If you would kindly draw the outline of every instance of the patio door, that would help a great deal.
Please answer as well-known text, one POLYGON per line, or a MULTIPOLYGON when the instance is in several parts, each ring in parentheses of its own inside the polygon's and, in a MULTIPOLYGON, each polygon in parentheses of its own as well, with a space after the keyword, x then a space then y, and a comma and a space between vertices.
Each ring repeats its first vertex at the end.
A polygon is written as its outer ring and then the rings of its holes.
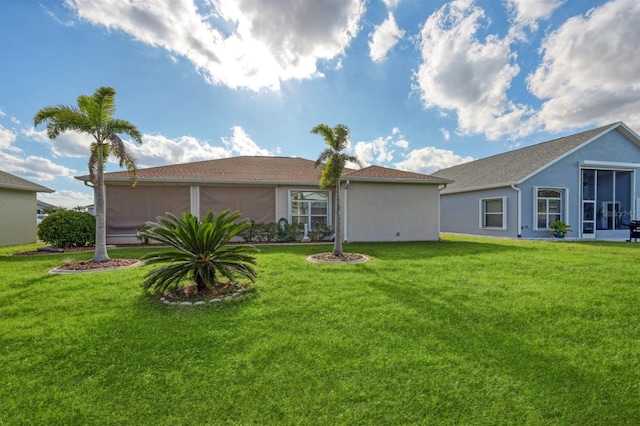
POLYGON ((582 238, 627 238, 629 230, 629 224, 633 214, 632 197, 633 187, 632 183, 633 171, 624 170, 582 169, 582 193, 581 232, 582 238))

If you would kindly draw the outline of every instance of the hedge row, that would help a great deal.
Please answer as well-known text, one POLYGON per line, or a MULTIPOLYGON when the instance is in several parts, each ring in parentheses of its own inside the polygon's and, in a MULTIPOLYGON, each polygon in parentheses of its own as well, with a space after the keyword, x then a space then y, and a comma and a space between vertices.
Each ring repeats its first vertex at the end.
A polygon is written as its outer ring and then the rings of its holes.
MULTIPOLYGON (((291 224, 287 223, 281 226, 277 223, 261 223, 252 221, 250 226, 238 235, 246 242, 289 242, 298 241, 302 239, 304 235, 304 224, 291 224)), ((333 230, 330 226, 323 224, 316 224, 312 230, 308 231, 308 237, 313 241, 318 241, 325 240, 333 234, 333 230)))

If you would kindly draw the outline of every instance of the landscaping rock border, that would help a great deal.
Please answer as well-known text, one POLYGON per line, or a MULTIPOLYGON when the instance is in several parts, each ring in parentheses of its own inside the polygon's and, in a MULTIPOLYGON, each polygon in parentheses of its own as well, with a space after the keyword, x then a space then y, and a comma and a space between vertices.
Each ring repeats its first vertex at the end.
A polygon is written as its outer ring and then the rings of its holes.
POLYGON ((193 302, 185 301, 172 301, 168 300, 164 296, 159 299, 164 305, 171 306, 189 307, 206 305, 207 304, 215 304, 231 300, 236 299, 245 295, 249 290, 245 289, 241 289, 228 295, 214 297, 207 301, 203 300, 193 302))

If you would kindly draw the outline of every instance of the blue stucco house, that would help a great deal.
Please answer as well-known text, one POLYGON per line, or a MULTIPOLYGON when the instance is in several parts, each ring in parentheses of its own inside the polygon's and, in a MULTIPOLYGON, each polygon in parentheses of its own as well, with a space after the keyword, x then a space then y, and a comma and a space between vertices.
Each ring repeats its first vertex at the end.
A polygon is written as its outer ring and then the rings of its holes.
POLYGON ((550 238, 549 224, 561 219, 572 227, 569 238, 592 239, 625 239, 629 237, 629 222, 640 218, 640 137, 621 121, 613 124, 440 170, 433 175, 454 181, 441 191, 441 231, 446 232, 503 237, 550 238))

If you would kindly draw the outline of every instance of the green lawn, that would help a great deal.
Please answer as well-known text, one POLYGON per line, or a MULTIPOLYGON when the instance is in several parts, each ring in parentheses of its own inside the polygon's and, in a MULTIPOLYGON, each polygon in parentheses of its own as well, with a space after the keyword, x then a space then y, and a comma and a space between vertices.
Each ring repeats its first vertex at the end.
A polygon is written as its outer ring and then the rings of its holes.
MULTIPOLYGON (((640 425, 640 244, 592 242, 541 242, 449 237, 440 243, 346 244, 344 250, 369 254, 373 260, 367 264, 325 265, 308 263, 304 256, 329 249, 329 245, 261 246, 256 291, 240 301, 189 308, 165 306, 142 295, 140 284, 148 267, 80 275, 51 275, 46 272, 69 258, 89 259, 92 254, 82 253, 28 257, 0 256, 0 424, 148 424, 152 425, 249 424, 339 424, 368 425, 425 424, 640 425)), ((146 251, 142 249, 110 250, 112 257, 139 257, 146 251)))

